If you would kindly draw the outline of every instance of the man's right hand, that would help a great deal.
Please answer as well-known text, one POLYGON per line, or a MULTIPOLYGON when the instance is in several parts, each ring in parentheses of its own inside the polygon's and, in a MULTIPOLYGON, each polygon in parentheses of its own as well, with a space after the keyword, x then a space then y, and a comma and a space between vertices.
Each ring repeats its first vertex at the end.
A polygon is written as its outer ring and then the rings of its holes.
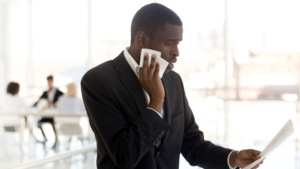
POLYGON ((159 76, 160 66, 158 62, 156 62, 156 56, 152 55, 150 66, 148 66, 148 62, 149 56, 147 53, 145 53, 143 66, 144 67, 140 68, 139 75, 139 80, 142 85, 144 89, 148 94, 150 98, 150 102, 147 106, 155 110, 160 113, 162 108, 163 103, 165 94, 164 88, 161 80, 159 76))

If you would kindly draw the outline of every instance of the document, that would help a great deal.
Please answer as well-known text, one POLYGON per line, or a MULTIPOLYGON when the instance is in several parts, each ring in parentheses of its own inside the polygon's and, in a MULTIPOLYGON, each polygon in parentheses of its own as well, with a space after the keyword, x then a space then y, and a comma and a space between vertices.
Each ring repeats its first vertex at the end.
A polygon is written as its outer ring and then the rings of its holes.
POLYGON ((277 134, 268 145, 260 154, 261 158, 253 162, 247 166, 242 169, 250 169, 260 162, 265 158, 278 147, 290 136, 294 133, 294 129, 293 124, 291 120, 289 120, 277 134))

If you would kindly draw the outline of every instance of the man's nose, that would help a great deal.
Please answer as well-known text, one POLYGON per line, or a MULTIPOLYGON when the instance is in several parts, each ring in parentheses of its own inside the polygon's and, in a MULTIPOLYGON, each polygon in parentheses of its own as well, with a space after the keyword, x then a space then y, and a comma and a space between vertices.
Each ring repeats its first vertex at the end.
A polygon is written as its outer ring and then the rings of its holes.
POLYGON ((171 54, 176 57, 180 56, 179 55, 179 50, 177 44, 173 49, 171 54))

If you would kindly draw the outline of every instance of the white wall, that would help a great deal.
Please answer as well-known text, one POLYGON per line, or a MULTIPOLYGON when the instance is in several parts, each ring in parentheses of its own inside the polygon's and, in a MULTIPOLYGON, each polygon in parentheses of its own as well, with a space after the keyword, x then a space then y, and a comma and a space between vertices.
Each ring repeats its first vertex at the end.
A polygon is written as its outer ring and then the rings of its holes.
POLYGON ((6 70, 7 70, 6 66, 6 62, 5 58, 6 54, 5 48, 6 50, 5 43, 6 45, 5 40, 6 39, 5 34, 6 29, 5 26, 7 16, 7 12, 6 8, 7 4, 5 3, 0 3, 0 111, 2 110, 3 106, 4 99, 6 88, 6 70))

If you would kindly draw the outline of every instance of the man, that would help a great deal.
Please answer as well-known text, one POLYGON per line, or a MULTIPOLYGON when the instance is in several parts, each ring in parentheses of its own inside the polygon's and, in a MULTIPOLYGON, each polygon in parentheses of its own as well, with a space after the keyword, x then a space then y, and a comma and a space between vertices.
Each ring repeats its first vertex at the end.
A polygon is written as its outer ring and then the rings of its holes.
POLYGON ((98 168, 123 169, 176 169, 179 165, 180 152, 191 165, 212 169, 226 169, 237 166, 244 167, 259 158, 259 151, 251 150, 233 151, 213 144, 205 140, 203 134, 198 128, 186 97, 182 81, 179 75, 172 70, 179 54, 178 45, 182 38, 183 29, 181 20, 173 11, 162 5, 155 3, 142 7, 134 16, 131 27, 131 45, 113 60, 104 63, 88 71, 83 78, 81 83, 83 97, 92 128, 96 136, 98 153, 97 162, 98 168), (151 58, 145 55, 143 67, 139 67, 141 48, 146 48, 162 52, 161 57, 170 63, 169 64, 161 80, 159 74, 160 65, 155 62, 155 56, 151 58), (151 63, 148 67, 148 59, 151 59, 151 63))
MULTIPOLYGON (((56 102, 58 101, 59 97, 63 95, 63 92, 62 92, 55 87, 54 86, 54 79, 52 75, 51 75, 47 77, 47 81, 49 89, 43 93, 39 99, 34 105, 34 106, 38 106, 37 105, 40 100, 41 99, 45 99, 48 101, 48 105, 47 106, 48 108, 55 107, 56 107, 56 102)), ((38 126, 40 129, 46 141, 47 139, 47 138, 42 127, 42 124, 46 123, 50 123, 52 126, 55 135, 55 139, 57 142, 57 132, 56 134, 54 119, 52 118, 41 118, 38 122, 38 126)), ((54 147, 55 147, 56 143, 55 141, 54 147)))

